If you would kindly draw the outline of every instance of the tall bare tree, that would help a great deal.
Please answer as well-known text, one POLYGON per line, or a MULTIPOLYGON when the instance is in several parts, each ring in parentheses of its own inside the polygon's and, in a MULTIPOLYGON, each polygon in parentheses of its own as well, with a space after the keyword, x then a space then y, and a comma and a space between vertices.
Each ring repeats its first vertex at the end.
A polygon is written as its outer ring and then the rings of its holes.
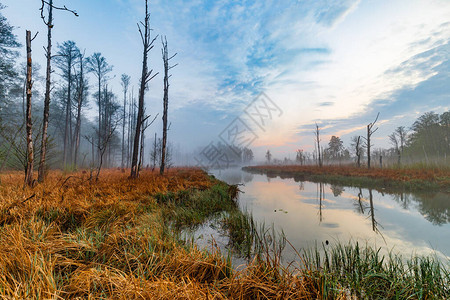
POLYGON ((150 158, 152 165, 152 172, 153 172, 155 168, 157 163, 161 156, 159 155, 159 151, 160 147, 159 144, 160 144, 157 138, 157 133, 155 132, 154 140, 152 149, 150 153, 150 158))
POLYGON ((128 89, 130 82, 130 76, 122 73, 121 78, 121 83, 123 90, 123 97, 124 95, 123 102, 123 108, 122 129, 122 154, 121 167, 124 168, 125 164, 126 155, 125 154, 125 135, 126 119, 126 115, 127 95, 128 89))
POLYGON ((31 31, 26 30, 26 51, 27 55, 26 76, 26 129, 27 151, 27 160, 25 174, 25 184, 29 186, 33 186, 33 171, 34 155, 33 150, 32 127, 32 118, 31 113, 32 105, 31 101, 32 95, 32 84, 33 86, 32 77, 32 69, 31 42, 32 40, 31 35, 31 31))
POLYGON ((352 138, 352 144, 350 144, 354 147, 356 158, 357 156, 357 167, 359 168, 361 164, 361 157, 363 153, 363 149, 361 145, 361 136, 355 136, 353 137, 352 138))
POLYGON ((137 113, 136 112, 136 106, 134 94, 134 90, 132 87, 130 100, 129 103, 128 120, 128 124, 127 145, 127 169, 130 165, 131 161, 132 149, 134 137, 134 133, 137 113))
POLYGON ((52 40, 53 18, 53 9, 62 10, 68 11, 72 13, 76 16, 79 16, 76 12, 66 8, 67 7, 57 7, 53 5, 53 0, 45 1, 47 0, 41 0, 41 6, 40 10, 42 19, 44 23, 47 27, 47 47, 45 48, 46 54, 45 52, 47 66, 46 67, 46 86, 44 104, 43 120, 42 133, 41 146, 40 159, 38 171, 38 181, 43 183, 45 176, 46 157, 47 151, 48 130, 49 114, 50 101, 51 81, 51 60, 52 56, 51 52, 52 46, 52 40), (44 9, 46 6, 48 9, 48 15, 46 21, 44 14, 44 9))
POLYGON ((323 163, 323 159, 321 154, 320 141, 320 129, 316 122, 316 128, 314 132, 317 145, 318 162, 318 166, 321 167, 322 167, 323 163))
MULTIPOLYGON (((112 67, 107 63, 105 58, 98 52, 87 58, 87 63, 88 71, 94 74, 98 81, 98 90, 97 94, 98 98, 97 100, 98 108, 98 130, 97 145, 103 144, 101 140, 102 140, 102 113, 104 109, 102 102, 102 94, 101 90, 102 88, 102 84, 108 79, 107 74, 112 71, 112 67)), ((98 150, 97 157, 100 161, 100 150, 98 150)))
POLYGON ((78 154, 79 150, 81 134, 81 112, 82 108, 85 103, 85 101, 88 85, 87 81, 84 75, 84 67, 86 63, 84 56, 84 52, 82 55, 80 52, 79 59, 79 70, 77 75, 76 73, 77 89, 76 96, 77 100, 76 105, 76 121, 74 137, 75 138, 74 147, 75 145, 74 160, 74 166, 77 167, 78 154))
POLYGON ((371 165, 371 145, 372 147, 371 141, 371 137, 378 129, 378 127, 374 129, 373 128, 373 127, 377 121, 379 116, 379 112, 373 122, 368 124, 367 127, 367 137, 363 137, 365 140, 365 144, 367 151, 367 155, 368 169, 370 169, 371 165))
POLYGON ((57 52, 58 56, 54 58, 58 67, 62 72, 61 76, 66 80, 67 84, 67 90, 65 104, 65 118, 64 137, 63 160, 63 167, 66 167, 68 163, 72 163, 72 133, 72 102, 73 92, 72 88, 74 84, 74 76, 73 69, 75 65, 80 54, 80 51, 76 45, 74 41, 66 41, 61 44, 63 45, 58 45, 59 52, 57 52))
POLYGON ((177 64, 170 66, 169 61, 175 57, 177 53, 169 57, 168 51, 167 38, 161 38, 162 44, 162 54, 164 69, 164 84, 163 107, 163 114, 162 118, 163 122, 163 131, 162 148, 160 170, 160 175, 163 175, 164 173, 166 161, 167 131, 168 131, 168 107, 169 79, 172 75, 169 75, 169 70, 175 67, 177 64))
POLYGON ((138 24, 138 28, 141 38, 143 45, 143 51, 142 72, 140 82, 139 98, 138 107, 138 112, 136 124, 133 148, 133 152, 131 166, 131 178, 136 178, 139 176, 138 159, 140 141, 141 131, 141 126, 143 126, 144 112, 144 97, 149 81, 155 77, 158 73, 152 75, 153 70, 148 71, 148 55, 149 51, 153 48, 153 44, 157 37, 151 39, 150 35, 150 31, 151 31, 149 22, 150 20, 150 14, 148 8, 148 0, 145 0, 145 16, 144 23, 138 24))

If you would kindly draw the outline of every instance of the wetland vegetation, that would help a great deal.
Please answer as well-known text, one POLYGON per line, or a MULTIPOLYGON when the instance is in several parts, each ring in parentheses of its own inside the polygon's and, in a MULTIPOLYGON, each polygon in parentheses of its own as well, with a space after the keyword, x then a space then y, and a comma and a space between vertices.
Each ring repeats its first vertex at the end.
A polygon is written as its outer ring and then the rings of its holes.
POLYGON ((258 226, 249 214, 242 213, 238 205, 236 186, 226 184, 197 169, 181 169, 171 169, 164 177, 148 171, 143 171, 139 180, 132 180, 119 170, 106 170, 97 181, 89 181, 89 174, 80 172, 69 175, 55 171, 50 172, 47 182, 34 188, 23 188, 22 174, 9 172, 0 174, 1 219, 0 242, 0 295, 5 298, 120 298, 135 299, 156 298, 165 299, 174 298, 206 299, 305 298, 340 299, 354 296, 376 298, 445 298, 449 296, 449 274, 445 264, 432 257, 415 257, 405 260, 393 253, 384 258, 377 249, 356 244, 338 244, 302 250, 298 249, 301 260, 289 265, 282 264, 281 253, 284 247, 291 247, 284 236, 258 226), (248 264, 238 269, 233 268, 232 257, 215 245, 201 250, 193 242, 181 238, 181 228, 195 226, 219 215, 223 218, 223 228, 229 235, 231 244, 248 256, 248 264))

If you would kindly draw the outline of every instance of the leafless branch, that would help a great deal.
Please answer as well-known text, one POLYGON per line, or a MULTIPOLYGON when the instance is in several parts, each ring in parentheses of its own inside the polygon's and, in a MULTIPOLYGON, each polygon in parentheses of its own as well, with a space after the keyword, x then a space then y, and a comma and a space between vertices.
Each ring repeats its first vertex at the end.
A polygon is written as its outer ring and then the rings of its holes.
POLYGON ((33 37, 32 39, 31 37, 31 41, 33 41, 37 36, 39 32, 36 32, 34 36, 33 37))
POLYGON ((45 25, 53 27, 49 22, 45 20, 44 11, 45 4, 46 5, 51 6, 53 9, 67 11, 73 14, 77 17, 79 16, 77 12, 73 10, 69 9, 64 5, 63 7, 59 7, 49 3, 47 0, 41 0, 41 6, 39 10, 40 10, 41 18, 43 21, 45 25))

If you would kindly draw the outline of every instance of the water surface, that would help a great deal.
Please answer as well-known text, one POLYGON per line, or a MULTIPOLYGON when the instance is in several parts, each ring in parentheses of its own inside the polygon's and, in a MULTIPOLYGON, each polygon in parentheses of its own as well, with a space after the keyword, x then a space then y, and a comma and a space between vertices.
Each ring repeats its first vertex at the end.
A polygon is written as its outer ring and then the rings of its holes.
MULTIPOLYGON (((218 178, 230 184, 243 184, 240 188, 242 192, 239 198, 240 208, 251 212, 256 222, 274 226, 279 231, 283 230, 290 243, 297 249, 312 247, 316 244, 353 241, 378 247, 408 256, 433 254, 445 260, 450 259, 450 195, 438 192, 422 193, 405 193, 389 194, 372 189, 349 187, 304 181, 299 183, 291 179, 270 178, 265 175, 251 174, 236 168, 211 172, 218 178)), ((209 228, 210 222, 201 230, 204 244, 208 243, 211 236, 226 247, 226 239, 219 235, 215 228, 209 228)), ((285 258, 294 260, 295 252, 288 246, 285 251, 285 258)))

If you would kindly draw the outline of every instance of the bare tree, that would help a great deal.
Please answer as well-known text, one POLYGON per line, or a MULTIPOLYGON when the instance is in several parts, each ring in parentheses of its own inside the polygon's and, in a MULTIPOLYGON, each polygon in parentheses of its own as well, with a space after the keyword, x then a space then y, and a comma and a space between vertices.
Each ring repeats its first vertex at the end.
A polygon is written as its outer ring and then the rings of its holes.
POLYGON ((267 150, 266 154, 265 155, 266 161, 270 164, 272 156, 271 152, 269 151, 271 150, 267 150))
POLYGON ((321 154, 320 143, 320 129, 316 122, 316 128, 314 132, 317 145, 318 161, 318 166, 321 167, 322 167, 323 163, 323 158, 321 154))
POLYGON ((80 52, 79 59, 79 72, 76 76, 77 86, 77 103, 76 107, 77 109, 76 118, 75 133, 74 135, 75 139, 75 143, 74 164, 76 168, 77 162, 80 142, 81 124, 81 111, 84 104, 86 91, 87 91, 87 84, 86 80, 84 76, 84 64, 85 66, 84 52, 82 55, 80 52))
POLYGON ((34 156, 33 149, 32 126, 32 118, 31 113, 32 105, 31 101, 32 95, 32 84, 33 86, 32 77, 32 70, 31 41, 35 38, 31 39, 31 31, 26 30, 26 48, 27 56, 26 79, 26 128, 27 150, 27 162, 25 172, 25 184, 29 186, 33 186, 33 170, 34 156))
MULTIPOLYGON (((112 67, 107 63, 105 58, 99 53, 94 53, 93 55, 87 58, 88 71, 93 73, 97 77, 98 83, 98 92, 97 96, 98 96, 97 102, 98 106, 98 131, 97 144, 99 145, 102 143, 101 138, 102 140, 102 113, 104 109, 101 98, 102 92, 101 93, 102 84, 108 79, 107 74, 112 71, 112 67)), ((98 159, 100 159, 100 151, 97 154, 98 159)))
POLYGON ((143 163, 144 151, 145 131, 148 127, 152 125, 158 116, 160 114, 157 114, 149 124, 148 119, 152 116, 150 115, 146 116, 143 120, 143 123, 141 127, 140 151, 139 155, 138 170, 142 170, 141 169, 143 163))
POLYGON ((302 165, 303 165, 305 161, 305 157, 303 149, 297 149, 296 154, 296 162, 299 162, 301 166, 302 165))
POLYGON ((153 147, 150 153, 150 159, 152 163, 152 172, 153 172, 155 168, 158 161, 158 158, 160 158, 159 149, 160 151, 159 141, 157 138, 157 133, 155 132, 154 142, 153 143, 153 147))
POLYGON ((126 160, 125 153, 125 137, 126 117, 127 94, 130 81, 130 76, 126 75, 127 74, 122 74, 121 77, 121 83, 123 90, 124 94, 123 103, 123 109, 122 130, 122 154, 121 167, 124 168, 125 164, 125 158, 126 160))
POLYGON ((363 150, 361 144, 361 136, 354 136, 352 139, 352 146, 353 146, 355 150, 355 154, 357 158, 357 166, 359 169, 361 162, 361 157, 363 153, 363 150))
POLYGON ((367 136, 366 138, 362 137, 365 139, 365 144, 367 151, 367 155, 368 169, 370 169, 371 165, 371 142, 371 137, 378 129, 378 127, 374 129, 373 128, 373 127, 377 121, 377 120, 379 116, 379 112, 373 122, 368 124, 367 127, 367 136))
POLYGON ((143 45, 143 52, 142 71, 140 83, 138 110, 134 140, 133 148, 133 152, 131 166, 131 178, 137 178, 139 175, 138 162, 139 146, 140 142, 141 126, 143 126, 144 110, 144 97, 149 81, 155 77, 158 73, 152 75, 153 70, 148 71, 148 55, 149 51, 153 48, 153 44, 157 37, 152 40, 150 37, 150 27, 149 23, 150 19, 150 15, 148 9, 148 0, 145 0, 145 18, 144 23, 140 22, 143 27, 143 30, 138 23, 138 28, 141 38, 143 45))
POLYGON ((63 160, 63 167, 66 167, 68 162, 72 163, 72 133, 72 90, 74 78, 73 69, 80 54, 80 52, 74 41, 66 41, 61 44, 63 45, 58 45, 59 50, 58 55, 55 59, 55 61, 62 72, 61 76, 66 80, 67 84, 67 98, 64 103, 65 107, 65 118, 64 137, 63 160))
POLYGON ((51 62, 52 54, 51 56, 52 42, 53 16, 53 9, 62 10, 68 11, 72 13, 76 16, 79 16, 76 12, 66 8, 67 7, 57 7, 53 5, 53 0, 45 1, 46 0, 41 0, 41 6, 40 10, 42 19, 44 23, 47 27, 47 46, 45 49, 46 53, 45 54, 47 62, 46 73, 46 86, 44 104, 42 135, 40 157, 38 172, 38 181, 43 183, 45 176, 45 171, 47 148, 48 132, 49 112, 50 102, 51 80, 51 62), (46 21, 44 14, 44 9, 47 5, 48 9, 48 16, 46 21))
POLYGON ((131 95, 129 103, 128 120, 128 124, 127 145, 127 168, 128 168, 131 162, 132 146, 132 142, 134 138, 134 134, 133 132, 135 128, 136 118, 136 107, 134 94, 134 90, 132 87, 131 95))
POLYGON ((401 159, 406 141, 407 136, 407 132, 404 126, 400 126, 395 129, 395 131, 390 135, 389 136, 390 142, 394 147, 395 152, 396 150, 398 160, 397 162, 399 166, 401 163, 401 159))
POLYGON ((168 51, 167 40, 165 36, 163 40, 161 37, 162 43, 162 55, 164 67, 164 85, 163 108, 163 118, 162 116, 163 124, 163 131, 162 148, 160 170, 160 175, 163 175, 164 173, 166 161, 166 148, 167 142, 168 120, 168 101, 169 83, 169 79, 172 75, 169 75, 169 70, 175 67, 177 64, 169 66, 169 61, 175 57, 178 54, 176 53, 170 57, 169 56, 168 51))
MULTIPOLYGON (((95 140, 95 136, 84 136, 87 141, 92 145, 92 148, 96 147, 99 154, 98 164, 96 168, 96 173, 95 178, 96 182, 98 180, 103 163, 105 153, 108 148, 110 142, 114 135, 116 129, 120 121, 116 121, 116 122, 112 124, 110 130, 106 136, 102 139, 100 144, 96 144, 95 140)), ((92 173, 93 169, 91 169, 91 174, 90 181, 92 178, 92 173)))

